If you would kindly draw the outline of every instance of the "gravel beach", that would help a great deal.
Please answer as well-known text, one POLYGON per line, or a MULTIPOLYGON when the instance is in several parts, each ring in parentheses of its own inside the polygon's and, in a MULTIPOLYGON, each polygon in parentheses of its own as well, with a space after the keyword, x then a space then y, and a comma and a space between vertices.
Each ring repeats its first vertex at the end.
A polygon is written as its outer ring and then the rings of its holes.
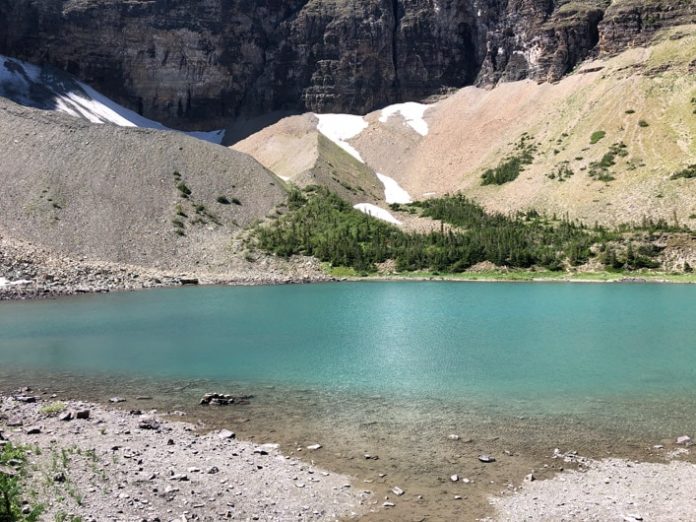
MULTIPOLYGON (((492 499, 498 517, 490 520, 519 521, 593 521, 623 521, 627 522, 646 521, 672 522, 694 520, 696 515, 696 465, 686 462, 673 461, 669 463, 634 462, 621 459, 606 459, 595 461, 586 461, 583 471, 575 470, 560 473, 548 480, 526 482, 517 492, 492 499)), ((666 458, 674 458, 688 452, 684 451, 668 454, 666 458)))
POLYGON ((350 478, 316 468, 307 462, 281 455, 274 444, 256 444, 237 440, 231 431, 206 432, 205 427, 171 419, 177 412, 166 415, 153 411, 107 409, 96 404, 68 401, 35 400, 29 390, 20 395, 0 398, 0 446, 23 446, 25 453, 25 463, 16 463, 23 484, 22 495, 26 510, 38 505, 44 508, 40 520, 74 520, 95 521, 276 520, 323 520, 350 519, 366 511, 365 505, 371 495, 352 486, 350 478))

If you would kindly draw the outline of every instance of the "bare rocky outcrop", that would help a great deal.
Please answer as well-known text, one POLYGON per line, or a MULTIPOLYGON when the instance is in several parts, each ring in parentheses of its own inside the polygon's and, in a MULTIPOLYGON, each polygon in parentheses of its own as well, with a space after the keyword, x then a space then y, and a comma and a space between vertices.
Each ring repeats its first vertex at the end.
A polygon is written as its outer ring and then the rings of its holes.
POLYGON ((51 64, 72 73, 123 104, 151 118, 174 127, 222 127, 237 116, 252 116, 276 110, 365 113, 393 102, 420 99, 471 84, 487 85, 502 81, 528 79, 556 81, 586 57, 600 51, 613 52, 648 40, 657 28, 694 20, 694 0, 681 2, 616 0, 513 0, 498 2, 491 0, 304 0, 243 2, 167 0, 62 0, 38 3, 31 0, 0 0, 0 53, 42 64, 51 64))

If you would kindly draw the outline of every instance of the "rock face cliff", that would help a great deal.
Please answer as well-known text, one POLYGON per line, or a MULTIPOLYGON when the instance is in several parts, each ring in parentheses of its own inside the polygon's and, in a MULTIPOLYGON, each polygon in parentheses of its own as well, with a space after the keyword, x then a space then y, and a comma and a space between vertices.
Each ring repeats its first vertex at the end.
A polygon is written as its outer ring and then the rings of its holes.
POLYGON ((240 115, 255 115, 275 110, 364 113, 392 102, 422 98, 473 83, 481 85, 525 78, 556 81, 587 55, 605 49, 610 52, 645 40, 655 29, 675 21, 694 21, 696 0, 634 2, 630 0, 519 0, 201 0, 0 0, 0 53, 64 69, 146 116, 176 127, 221 126, 240 115))

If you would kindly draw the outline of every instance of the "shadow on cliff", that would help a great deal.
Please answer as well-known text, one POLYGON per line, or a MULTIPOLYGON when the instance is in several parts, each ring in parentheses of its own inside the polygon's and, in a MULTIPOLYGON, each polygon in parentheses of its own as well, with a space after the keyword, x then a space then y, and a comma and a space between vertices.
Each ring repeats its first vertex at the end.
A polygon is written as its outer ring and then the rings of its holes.
POLYGON ((259 116, 248 118, 239 118, 227 126, 225 130, 225 134, 222 145, 231 146, 268 127, 287 117, 302 114, 301 110, 283 110, 279 111, 275 111, 259 116))

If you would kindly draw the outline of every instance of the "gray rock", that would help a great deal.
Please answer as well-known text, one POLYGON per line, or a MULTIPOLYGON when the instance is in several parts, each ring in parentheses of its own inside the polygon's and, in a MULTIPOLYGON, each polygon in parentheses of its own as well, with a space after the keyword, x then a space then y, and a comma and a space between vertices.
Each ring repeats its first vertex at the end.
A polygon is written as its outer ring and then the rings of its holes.
POLYGON ((147 415, 142 415, 139 420, 138 427, 141 429, 154 430, 158 430, 160 427, 160 423, 153 416, 147 415))
POLYGON ((33 396, 21 395, 14 396, 14 398, 17 401, 25 403, 35 403, 37 400, 37 398, 33 396))
POLYGON ((125 398, 117 397, 113 397, 109 399, 110 404, 111 403, 119 403, 126 402, 126 400, 125 398))
POLYGON ((69 412, 65 412, 58 417, 60 421, 64 421, 65 422, 70 421, 73 419, 73 415, 72 412, 68 411, 69 412))
POLYGON ((4 475, 12 477, 17 475, 17 473, 13 468, 6 466, 4 466, 0 465, 0 475, 4 475))
POLYGON ((482 454, 483 455, 479 455, 478 460, 484 463, 492 463, 496 461, 496 459, 490 455, 482 454))
POLYGON ((81 410, 76 412, 76 418, 85 420, 90 418, 90 414, 91 414, 90 410, 86 409, 87 410, 81 410))
POLYGON ((395 495, 400 496, 404 495, 405 494, 405 490, 397 486, 393 486, 391 490, 395 495))
POLYGON ((41 428, 38 426, 31 426, 26 428, 26 433, 30 435, 35 434, 40 434, 41 432, 41 428))
POLYGON ((228 440, 236 438, 236 434, 230 430, 224 429, 217 433, 219 438, 224 440, 228 440))

